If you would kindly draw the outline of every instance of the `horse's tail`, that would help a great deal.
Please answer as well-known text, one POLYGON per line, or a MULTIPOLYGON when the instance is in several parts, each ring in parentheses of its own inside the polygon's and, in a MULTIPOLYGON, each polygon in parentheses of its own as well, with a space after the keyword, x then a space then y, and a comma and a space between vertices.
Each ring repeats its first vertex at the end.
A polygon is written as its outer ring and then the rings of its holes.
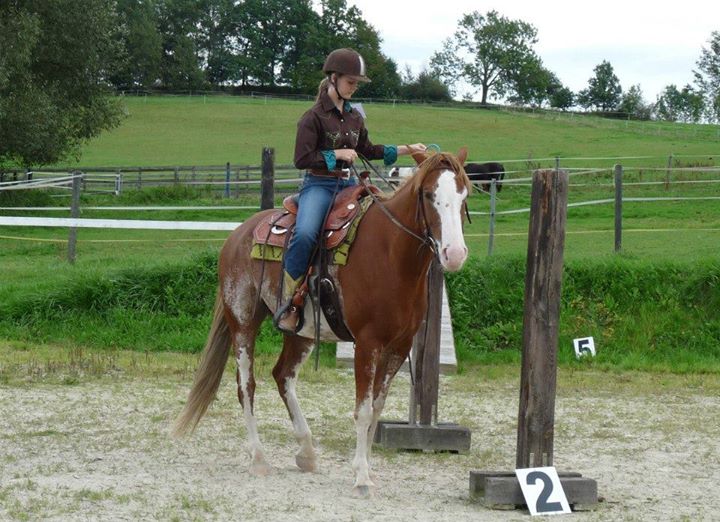
POLYGON ((193 431, 214 399, 220 383, 229 355, 231 338, 229 328, 224 313, 224 306, 220 290, 218 290, 214 311, 214 317, 198 369, 197 369, 193 385, 184 408, 176 420, 172 433, 177 437, 193 431))

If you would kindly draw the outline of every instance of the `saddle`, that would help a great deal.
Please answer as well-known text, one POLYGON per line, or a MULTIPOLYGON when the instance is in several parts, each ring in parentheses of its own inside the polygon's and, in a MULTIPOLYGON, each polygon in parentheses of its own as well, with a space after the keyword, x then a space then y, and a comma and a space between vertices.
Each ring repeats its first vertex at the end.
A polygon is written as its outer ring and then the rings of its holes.
MULTIPOLYGON (((324 247, 328 250, 332 250, 342 243, 347 235, 350 225, 360 211, 360 199, 369 195, 368 190, 376 194, 382 193, 377 187, 369 184, 368 189, 361 185, 346 188, 338 193, 324 226, 324 247)), ((253 232, 255 244, 284 248, 289 240, 287 235, 292 233, 297 215, 299 195, 295 194, 284 199, 283 204, 284 209, 271 214, 260 222, 253 232)))

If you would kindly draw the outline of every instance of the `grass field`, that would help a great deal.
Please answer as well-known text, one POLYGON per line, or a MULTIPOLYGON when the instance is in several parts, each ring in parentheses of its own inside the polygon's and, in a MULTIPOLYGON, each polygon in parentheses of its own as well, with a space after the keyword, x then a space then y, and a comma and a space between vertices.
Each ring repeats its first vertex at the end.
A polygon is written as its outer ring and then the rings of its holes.
MULTIPOLYGON (((614 209, 612 204, 570 207, 564 257, 568 263, 610 263, 617 258, 642 268, 660 262, 682 266, 689 272, 720 259, 720 182, 720 171, 697 169, 716 166, 720 143, 719 127, 617 121, 567 115, 547 115, 471 109, 444 109, 426 106, 376 104, 365 106, 372 138, 377 142, 392 141, 397 135, 404 142, 438 143, 444 150, 454 150, 466 144, 474 161, 504 160, 509 179, 525 178, 533 168, 553 166, 555 155, 571 173, 570 204, 613 198, 612 165, 620 161, 625 169, 625 198, 682 198, 669 201, 623 203, 623 247, 620 255, 614 253, 614 209), (664 185, 668 155, 673 153, 671 185, 664 185)), ((277 163, 291 163, 295 122, 310 102, 221 97, 126 98, 128 117, 120 128, 87 145, 79 164, 97 166, 201 164, 258 164, 262 145, 275 146, 277 163)), ((223 232, 79 230, 78 260, 73 267, 65 262, 67 230, 48 228, 3 227, 0 231, 0 304, 34 301, 49 309, 69 298, 68 289, 81 294, 95 285, 136 276, 142 282, 153 276, 185 271, 201 259, 210 264, 228 233, 223 232)), ((155 348, 164 350, 183 349, 201 344, 205 326, 197 329, 198 315, 187 314, 169 319, 161 313, 154 321, 147 321, 142 307, 114 308, 93 317, 89 324, 66 314, 55 327, 52 313, 34 325, 30 316, 1 332, 26 342, 36 334, 51 343, 54 335, 82 344, 133 347, 134 339, 142 350, 153 345, 153 328, 168 330, 155 348), (172 332, 185 329, 192 332, 183 336, 172 332)), ((135 205, 195 205, 208 208, 183 212, 175 210, 133 211, 83 210, 83 217, 172 220, 243 221, 252 211, 211 209, 216 204, 257 204, 257 200, 217 200, 201 189, 167 188, 125 192, 122 196, 83 196, 82 206, 135 205)), ((498 214, 493 256, 513 262, 523 258, 527 247, 528 213, 498 214)), ((487 264, 489 218, 477 213, 465 230, 471 255, 481 266, 487 264)), ((67 199, 44 193, 0 192, 0 206, 51 206, 67 204, 67 199)), ((529 208, 529 185, 525 182, 505 186, 498 199, 497 212, 529 208)), ((489 198, 484 194, 474 193, 468 206, 475 213, 489 212, 489 198)), ((631 328, 649 329, 654 314, 663 314, 661 307, 649 308, 631 328)), ((507 338, 504 324, 480 336, 488 342, 507 338)), ((704 332, 702 338, 712 340, 715 325, 692 317, 704 332)), ((490 362, 508 360, 489 349, 490 362)), ((32 215, 68 215, 52 211, 33 211, 32 215)), ((18 215, 19 211, 0 209, 0 215, 18 215)), ((463 349, 469 355, 475 341, 467 341, 463 349)), ((600 336, 610 330, 594 324, 600 336)), ((632 313, 631 305, 614 314, 632 313)), ((639 338, 627 333, 625 340, 639 338)), ((211 282, 205 291, 213 293, 211 282)))
MULTIPOLYGON (((436 143, 444 150, 453 151, 467 145, 471 160, 485 161, 556 157, 575 158, 654 156, 654 160, 626 161, 628 165, 665 166, 668 155, 716 156, 720 145, 720 127, 652 122, 629 122, 577 116, 518 113, 505 111, 437 107, 418 105, 367 104, 365 108, 371 139, 376 143, 436 143)), ((184 165, 259 164, 262 146, 274 146, 278 164, 292 163, 296 125, 301 114, 310 107, 311 102, 221 96, 199 97, 126 97, 125 101, 128 116, 118 129, 104 134, 84 148, 79 164, 87 166, 184 165)), ((586 162, 581 166, 598 165, 612 167, 614 160, 586 162)), ((575 166, 571 160, 566 166, 575 166)))

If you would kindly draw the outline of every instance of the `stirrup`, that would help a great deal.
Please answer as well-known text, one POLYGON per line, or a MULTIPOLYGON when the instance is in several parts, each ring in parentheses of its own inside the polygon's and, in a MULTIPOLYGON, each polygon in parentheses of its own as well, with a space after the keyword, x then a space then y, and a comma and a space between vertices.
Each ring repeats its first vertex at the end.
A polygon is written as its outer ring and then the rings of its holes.
POLYGON ((284 305, 279 307, 273 316, 272 322, 274 326, 284 334, 295 335, 301 330, 304 324, 304 319, 303 308, 293 305, 291 298, 284 305), (294 329, 287 328, 280 324, 281 322, 286 315, 290 315, 293 314, 297 314, 297 321, 294 329))

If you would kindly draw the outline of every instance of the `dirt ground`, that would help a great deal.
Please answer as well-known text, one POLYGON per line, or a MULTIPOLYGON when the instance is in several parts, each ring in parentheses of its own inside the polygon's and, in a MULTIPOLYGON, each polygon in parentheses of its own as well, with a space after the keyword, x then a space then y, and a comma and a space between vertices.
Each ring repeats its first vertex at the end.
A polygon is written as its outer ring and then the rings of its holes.
MULTIPOLYGON (((286 412, 268 375, 260 376, 256 406, 261 436, 274 471, 266 478, 249 476, 244 430, 231 373, 227 373, 215 404, 192 437, 176 441, 167 436, 171 422, 180 409, 191 382, 175 375, 126 375, 122 372, 102 377, 3 382, 0 387, 0 520, 142 520, 399 521, 526 520, 528 511, 493 511, 469 499, 470 470, 512 470, 515 458, 518 375, 506 370, 495 375, 442 377, 440 422, 455 422, 472 430, 472 446, 468 454, 375 451, 373 464, 378 486, 371 500, 351 498, 353 479, 350 462, 355 440, 352 417, 353 377, 348 370, 325 369, 299 384, 298 393, 321 454, 319 473, 303 474, 294 465, 295 444, 286 412)), ((575 371, 560 375, 556 408, 555 465, 559 471, 576 471, 597 480, 601 501, 596 510, 566 515, 580 521, 611 520, 720 520, 720 378, 716 376, 662 376, 575 371)), ((392 389, 384 419, 407 419, 408 378, 400 375, 392 389)))

